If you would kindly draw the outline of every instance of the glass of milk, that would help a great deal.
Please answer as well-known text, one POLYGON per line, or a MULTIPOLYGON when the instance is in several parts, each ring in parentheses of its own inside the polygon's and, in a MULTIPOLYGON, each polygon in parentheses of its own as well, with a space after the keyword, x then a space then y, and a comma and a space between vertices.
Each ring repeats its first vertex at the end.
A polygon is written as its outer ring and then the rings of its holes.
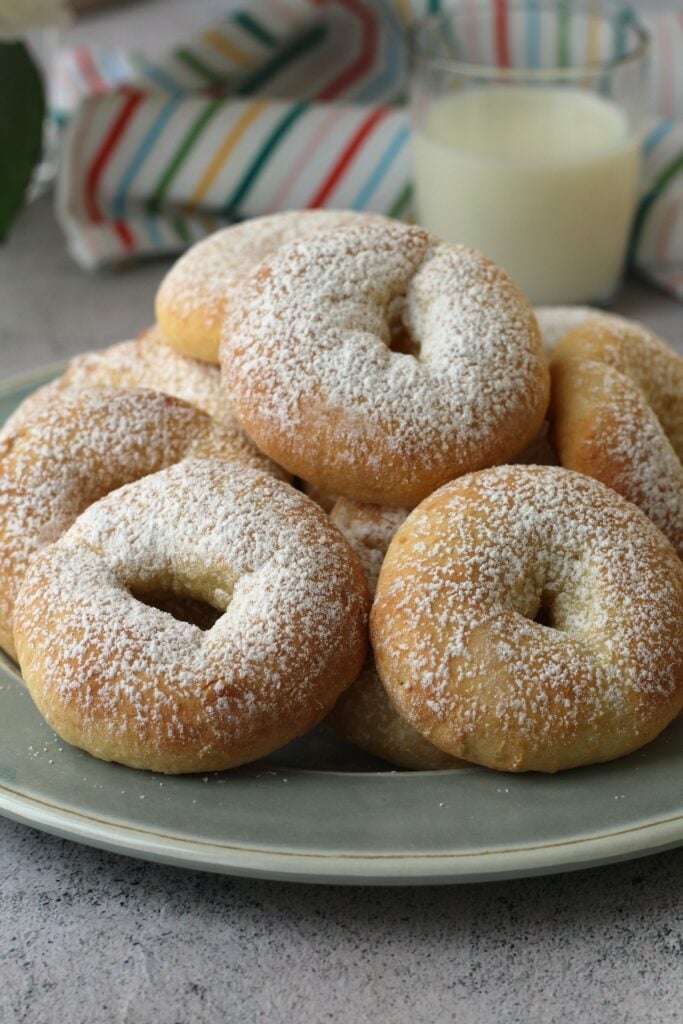
POLYGON ((646 111, 648 35, 629 15, 596 3, 487 0, 462 0, 457 10, 425 19, 415 27, 412 40, 413 157, 418 222, 444 238, 478 248, 507 271, 535 304, 606 302, 620 281, 639 189, 641 142, 646 111))

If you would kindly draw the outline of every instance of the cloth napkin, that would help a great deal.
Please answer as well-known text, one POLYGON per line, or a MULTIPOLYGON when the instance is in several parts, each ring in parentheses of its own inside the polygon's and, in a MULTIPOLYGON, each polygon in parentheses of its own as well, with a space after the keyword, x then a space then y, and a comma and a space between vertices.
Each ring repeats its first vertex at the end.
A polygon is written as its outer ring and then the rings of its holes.
MULTIPOLYGON (((84 268, 98 268, 149 255, 175 253, 223 225, 252 216, 294 208, 330 207, 372 210, 405 219, 411 218, 410 123, 405 104, 408 74, 407 27, 415 19, 440 8, 439 0, 254 0, 160 59, 117 50, 80 47, 59 55, 52 82, 56 115, 66 126, 57 190, 57 209, 72 255, 84 268)), ((645 168, 642 197, 634 225, 630 261, 655 282, 683 298, 683 12, 666 11, 641 17, 652 33, 651 96, 652 125, 644 142, 645 168)), ((538 0, 527 0, 526 40, 510 37, 506 0, 486 0, 491 5, 491 39, 481 41, 502 64, 518 45, 532 47, 537 34, 538 0)), ((561 22, 558 54, 573 60, 572 46, 587 44, 563 38, 561 22)), ((476 0, 454 0, 442 6, 467 5, 476 0)), ((625 26, 634 13, 625 7, 621 24, 625 26)))

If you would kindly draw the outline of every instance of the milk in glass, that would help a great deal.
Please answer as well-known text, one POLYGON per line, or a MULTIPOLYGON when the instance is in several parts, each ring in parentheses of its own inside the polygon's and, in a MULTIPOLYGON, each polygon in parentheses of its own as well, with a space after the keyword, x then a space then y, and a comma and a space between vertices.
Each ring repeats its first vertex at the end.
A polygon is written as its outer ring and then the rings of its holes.
POLYGON ((577 88, 509 86, 465 90, 433 100, 414 136, 414 167, 419 222, 448 240, 476 247, 508 271, 534 304, 570 303, 607 299, 619 281, 639 183, 639 147, 623 112, 609 99, 577 88))

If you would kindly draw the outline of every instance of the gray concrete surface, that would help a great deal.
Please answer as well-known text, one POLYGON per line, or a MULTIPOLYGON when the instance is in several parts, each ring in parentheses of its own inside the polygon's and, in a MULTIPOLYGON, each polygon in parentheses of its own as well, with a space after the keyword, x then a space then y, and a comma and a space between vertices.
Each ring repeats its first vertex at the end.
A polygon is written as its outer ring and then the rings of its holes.
POLYGON ((353 889, 245 881, 158 867, 94 851, 0 820, 0 1021, 4 1024, 242 1024, 264 1021, 286 1024, 443 1024, 680 1024, 683 1014, 683 853, 674 852, 631 863, 578 874, 475 886, 419 889, 353 889))

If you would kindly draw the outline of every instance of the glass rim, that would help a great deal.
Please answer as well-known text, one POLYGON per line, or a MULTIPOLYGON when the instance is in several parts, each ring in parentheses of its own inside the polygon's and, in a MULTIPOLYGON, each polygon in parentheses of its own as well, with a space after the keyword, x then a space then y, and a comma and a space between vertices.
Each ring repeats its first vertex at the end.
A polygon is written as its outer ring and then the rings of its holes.
MULTIPOLYGON (((452 9, 428 15, 415 21, 408 29, 408 48, 412 67, 419 63, 434 68, 462 74, 467 77, 516 79, 522 81, 563 80, 584 79, 590 75, 601 75, 641 61, 648 55, 651 42, 651 33, 638 19, 624 21, 624 26, 633 32, 636 38, 633 48, 621 56, 603 60, 570 65, 538 68, 528 67, 507 67, 486 63, 473 63, 456 58, 431 55, 419 49, 420 38, 427 30, 466 17, 482 16, 491 10, 482 6, 480 10, 461 12, 452 9)), ((623 8, 616 4, 609 3, 599 14, 583 4, 572 9, 571 14, 579 13, 609 24, 623 8)), ((526 5, 518 2, 508 5, 508 12, 529 10, 526 5)), ((540 3, 536 10, 556 11, 557 7, 550 3, 540 3)))

